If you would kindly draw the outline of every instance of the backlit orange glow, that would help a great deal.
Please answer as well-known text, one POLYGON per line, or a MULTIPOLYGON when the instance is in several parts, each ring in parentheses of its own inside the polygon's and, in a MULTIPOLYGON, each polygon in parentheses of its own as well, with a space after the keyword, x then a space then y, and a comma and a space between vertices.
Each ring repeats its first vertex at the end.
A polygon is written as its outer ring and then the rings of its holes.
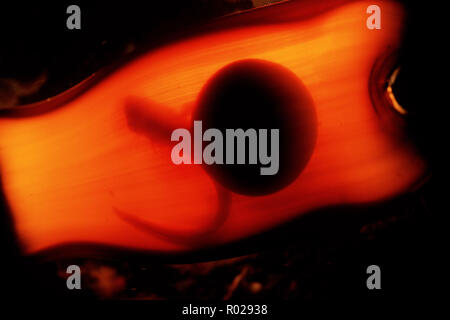
MULTIPOLYGON (((0 160, 2 184, 24 252, 30 254, 56 245, 85 242, 139 249, 176 252, 223 244, 265 231, 311 210, 333 205, 365 203, 388 199, 409 190, 424 174, 425 164, 405 138, 391 133, 378 118, 369 95, 369 76, 376 58, 400 45, 403 20, 403 7, 394 2, 370 2, 349 3, 304 20, 248 25, 201 34, 154 50, 123 67, 65 105, 50 112, 28 117, 0 117, 0 160), (174 166, 170 158, 172 142, 156 133, 150 137, 130 129, 125 106, 132 101, 140 101, 154 119, 171 127, 189 127, 198 94, 211 75, 231 62, 251 58, 262 59, 278 63, 294 72, 306 86, 315 103, 318 124, 316 146, 307 166, 298 179, 282 190, 266 196, 246 196, 223 191, 199 165, 174 166), (378 4, 382 11, 382 30, 366 29, 366 7, 372 4, 378 4), (150 232, 138 225, 152 225, 156 231, 160 229, 167 233, 150 232)), ((283 4, 260 9, 258 15, 283 17, 287 10, 283 4)), ((234 21, 250 19, 254 11, 229 17, 216 23, 226 26, 234 21)), ((289 4, 289 13, 297 7, 289 4)))

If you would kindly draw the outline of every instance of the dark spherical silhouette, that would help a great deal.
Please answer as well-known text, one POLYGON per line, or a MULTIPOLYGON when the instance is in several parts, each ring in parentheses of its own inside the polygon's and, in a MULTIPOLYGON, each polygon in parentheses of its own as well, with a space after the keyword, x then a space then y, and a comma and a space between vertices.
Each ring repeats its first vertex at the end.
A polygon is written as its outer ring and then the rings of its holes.
POLYGON ((306 87, 296 75, 288 69, 278 64, 263 60, 250 59, 234 62, 224 67, 212 76, 204 86, 199 95, 193 120, 201 120, 203 125, 203 132, 210 128, 217 128, 223 133, 224 141, 224 163, 226 154, 225 147, 225 130, 242 128, 244 131, 250 128, 257 129, 268 129, 269 155, 271 150, 270 145, 270 129, 279 129, 279 171, 273 175, 260 175, 260 169, 263 165, 258 160, 258 164, 248 164, 248 145, 246 149, 246 164, 204 164, 205 170, 219 183, 233 192, 248 195, 263 195, 273 193, 282 189, 294 181, 305 167, 309 160, 313 151, 317 134, 317 120, 313 101, 306 87))

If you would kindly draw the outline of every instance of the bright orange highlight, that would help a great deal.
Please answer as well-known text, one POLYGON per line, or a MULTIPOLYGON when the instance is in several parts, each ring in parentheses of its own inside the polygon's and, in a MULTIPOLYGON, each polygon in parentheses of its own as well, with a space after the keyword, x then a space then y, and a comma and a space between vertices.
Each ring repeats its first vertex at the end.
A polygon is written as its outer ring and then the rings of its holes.
MULTIPOLYGON (((25 253, 31 253, 63 243, 87 242, 152 250, 183 251, 198 247, 222 244, 269 229, 313 209, 331 205, 380 201, 405 192, 423 176, 426 165, 406 141, 385 129, 376 114, 369 96, 368 86, 369 74, 376 58, 400 44, 404 9, 396 3, 371 1, 348 4, 303 21, 247 26, 205 34, 166 46, 145 55, 121 69, 66 105, 46 114, 25 118, 0 118, 0 161, 3 186, 25 253), (305 84, 314 100, 317 109, 318 129, 317 143, 310 162, 296 181, 281 191, 267 196, 253 197, 230 194, 228 217, 203 241, 173 241, 125 222, 121 212, 184 235, 188 238, 209 227, 216 217, 220 197, 214 183, 201 166, 192 165, 176 166, 169 160, 173 143, 156 135, 151 139, 132 130, 128 126, 124 105, 131 99, 145 101, 149 111, 157 120, 189 126, 191 114, 198 94, 209 77, 222 67, 234 61, 249 58, 264 59, 278 63, 292 70, 305 84), (382 30, 366 29, 366 7, 377 3, 382 9, 382 30)), ((262 9, 257 14, 269 17, 286 14, 285 4, 262 9)), ((254 11, 226 18, 219 24, 252 18, 254 11)), ((289 12, 296 6, 289 4, 289 12)))

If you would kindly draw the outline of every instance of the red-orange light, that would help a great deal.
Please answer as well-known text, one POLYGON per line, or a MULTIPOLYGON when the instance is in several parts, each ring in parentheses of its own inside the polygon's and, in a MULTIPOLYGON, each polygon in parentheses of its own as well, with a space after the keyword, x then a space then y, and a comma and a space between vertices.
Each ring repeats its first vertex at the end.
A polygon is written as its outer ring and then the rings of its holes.
MULTIPOLYGON (((186 251, 193 247, 219 245, 267 230, 311 210, 331 205, 361 203, 385 200, 406 191, 421 178, 425 170, 425 163, 406 140, 384 128, 374 109, 369 95, 368 84, 370 72, 376 58, 400 44, 404 9, 397 3, 372 1, 347 4, 307 20, 250 25, 202 34, 152 51, 120 69, 83 94, 54 111, 33 117, 0 118, 0 160, 3 188, 25 253, 33 253, 52 246, 76 242, 86 242, 149 250, 186 251), (171 142, 156 135, 150 138, 130 129, 126 112, 126 102, 140 100, 147 109, 146 113, 161 122, 189 127, 197 96, 205 83, 217 70, 234 61, 250 58, 263 59, 280 64, 294 72, 304 83, 314 100, 318 121, 316 146, 309 162, 298 179, 281 191, 265 196, 253 197, 230 193, 228 217, 203 241, 182 241, 194 237, 214 224, 220 205, 220 189, 199 165, 176 166, 170 161, 171 142), (382 7, 382 30, 367 30, 365 9, 372 4, 382 7), (126 219, 130 213, 140 221, 182 236, 175 242, 157 233, 149 233, 126 219)), ((267 17, 286 14, 284 4, 263 9, 267 17)), ((251 12, 227 18, 226 23, 252 18, 251 12)), ((295 10, 295 4, 289 4, 289 11, 295 10)))

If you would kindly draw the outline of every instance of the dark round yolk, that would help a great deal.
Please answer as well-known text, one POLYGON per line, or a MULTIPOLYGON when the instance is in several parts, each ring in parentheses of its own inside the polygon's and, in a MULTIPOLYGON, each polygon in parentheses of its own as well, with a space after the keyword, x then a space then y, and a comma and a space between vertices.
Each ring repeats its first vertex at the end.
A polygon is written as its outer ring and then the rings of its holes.
MULTIPOLYGON (((205 85, 199 95, 193 120, 202 120, 203 133, 210 128, 219 129, 223 134, 224 156, 224 164, 204 164, 206 172, 216 181, 233 192, 246 195, 266 195, 282 189, 294 181, 306 166, 312 154, 316 140, 317 132, 317 121, 313 101, 306 87, 296 75, 288 69, 278 64, 263 60, 250 59, 234 62, 224 67, 212 76, 205 85), (257 133, 262 129, 267 129, 267 153, 274 162, 273 148, 271 148, 271 129, 279 129, 279 138, 278 171, 271 175, 262 175, 260 169, 271 165, 259 162, 259 145, 258 147, 258 164, 249 164, 249 140, 246 138, 246 164, 226 164, 225 136, 226 129, 255 129, 257 133)), ((235 142, 235 149, 234 156, 236 157, 237 147, 235 142)))

